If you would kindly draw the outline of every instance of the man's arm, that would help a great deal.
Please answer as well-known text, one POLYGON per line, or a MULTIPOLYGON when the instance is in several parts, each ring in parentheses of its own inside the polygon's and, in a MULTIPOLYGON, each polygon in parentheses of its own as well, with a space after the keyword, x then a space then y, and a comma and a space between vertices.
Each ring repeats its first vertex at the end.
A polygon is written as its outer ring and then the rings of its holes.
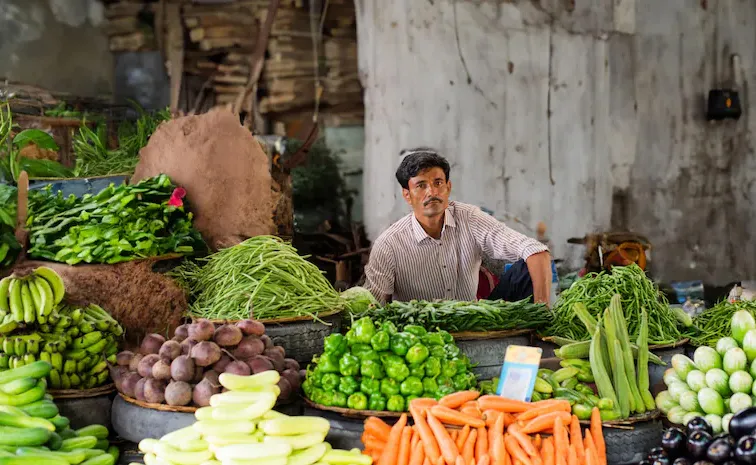
POLYGON ((395 273, 396 267, 393 252, 387 244, 379 237, 372 246, 368 263, 365 268, 366 279, 365 286, 381 304, 386 304, 394 293, 395 273))
POLYGON ((470 219, 470 225, 476 240, 484 254, 495 259, 513 261, 525 259, 533 285, 534 301, 549 304, 551 280, 551 258, 547 247, 538 241, 513 230, 491 216, 478 209, 472 215, 470 219))

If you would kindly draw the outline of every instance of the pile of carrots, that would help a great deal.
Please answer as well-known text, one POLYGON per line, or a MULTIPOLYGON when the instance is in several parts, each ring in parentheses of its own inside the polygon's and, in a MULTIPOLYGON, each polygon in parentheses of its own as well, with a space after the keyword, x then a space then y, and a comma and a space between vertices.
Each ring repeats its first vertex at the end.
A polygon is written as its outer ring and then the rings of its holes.
POLYGON ((607 465, 605 444, 599 410, 594 407, 589 428, 583 434, 578 418, 572 414, 569 401, 552 399, 530 403, 489 395, 481 396, 477 391, 463 391, 451 394, 437 401, 425 398, 411 400, 409 410, 415 425, 407 426, 408 418, 404 413, 392 427, 377 417, 366 418, 362 438, 364 454, 372 456, 374 465, 607 465))

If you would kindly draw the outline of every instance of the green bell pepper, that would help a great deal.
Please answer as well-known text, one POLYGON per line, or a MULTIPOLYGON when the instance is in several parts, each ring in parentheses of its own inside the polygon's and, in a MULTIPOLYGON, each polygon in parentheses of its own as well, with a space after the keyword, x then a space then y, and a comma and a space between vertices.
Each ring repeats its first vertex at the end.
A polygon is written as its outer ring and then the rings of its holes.
POLYGON ((353 394, 348 397, 347 404, 348 408, 358 410, 364 410, 368 409, 368 398, 362 393, 358 392, 353 394))
POLYGON ((424 389, 422 381, 418 378, 414 377, 409 377, 403 381, 400 386, 400 391, 403 396, 408 396, 413 395, 418 396, 422 395, 424 389))
POLYGON ((326 394, 324 390, 320 388, 313 388, 308 396, 310 400, 311 400, 317 404, 325 405, 329 405, 324 401, 324 395, 326 394))
POLYGON ((453 359, 459 357, 460 353, 460 350, 456 345, 452 344, 447 344, 444 346, 444 350, 448 359, 453 359))
POLYGON ((412 334, 420 338, 426 335, 427 333, 426 329, 421 326, 417 325, 407 325, 403 328, 403 332, 407 333, 412 334))
POLYGON ((347 350, 348 346, 346 338, 340 334, 337 333, 329 335, 325 340, 324 343, 324 353, 329 353, 333 354, 338 357, 342 356, 347 350))
POLYGON ((384 366, 387 376, 400 382, 407 378, 410 374, 410 370, 404 362, 396 356, 394 356, 395 360, 392 359, 384 362, 384 366))
POLYGON ((428 348, 423 345, 418 343, 414 345, 409 349, 405 358, 410 364, 414 365, 423 363, 429 356, 429 352, 428 348))
POLYGON ((376 332, 375 325, 369 317, 363 317, 353 324, 352 328, 350 330, 347 334, 348 343, 351 345, 359 343, 362 344, 370 344, 373 336, 376 332), (348 333, 353 332, 351 335, 348 333))
POLYGON ((430 355, 441 360, 445 360, 446 358, 446 351, 445 351, 443 346, 439 345, 434 345, 430 346, 430 355))
POLYGON ((322 387, 322 378, 325 373, 324 373, 316 367, 314 371, 310 371, 308 366, 307 376, 307 380, 311 380, 314 387, 322 387))
POLYGON ((400 392, 400 384, 396 380, 389 378, 384 378, 381 382, 380 389, 380 393, 388 397, 399 394, 400 392))
POLYGON ((368 409, 375 411, 382 411, 386 409, 387 398, 380 394, 374 394, 369 396, 369 405, 368 409))
POLYGON ((391 336, 390 341, 390 348, 393 353, 398 356, 402 357, 406 356, 411 346, 409 338, 407 334, 403 333, 398 333, 391 336))
POLYGON ((452 335, 448 332, 444 330, 440 330, 436 332, 442 337, 442 338, 445 344, 450 344, 454 343, 454 340, 452 335))
POLYGON ((440 386, 438 391, 437 392, 437 399, 453 393, 457 391, 451 386, 443 385, 444 386, 440 386))
POLYGON ((365 360, 361 362, 361 370, 360 372, 363 377, 373 378, 378 379, 382 379, 385 375, 385 373, 382 364, 378 361, 369 360, 365 360))
POLYGON ((380 352, 389 350, 390 346, 390 334, 386 331, 378 331, 371 339, 371 346, 376 352, 380 352))
POLYGON ((358 391, 360 385, 356 379, 352 376, 345 376, 340 379, 338 391, 343 393, 347 395, 351 395, 358 391))
POLYGON ((427 346, 444 346, 444 341, 441 335, 437 333, 429 333, 421 337, 421 342, 427 346))
POLYGON ((419 364, 417 365, 411 365, 409 368, 409 372, 410 376, 414 376, 420 378, 424 378, 425 376, 425 369, 424 364, 419 364))
POLYGON ((339 373, 339 358, 333 353, 325 353, 321 355, 318 361, 318 365, 317 370, 323 373, 339 373))
POLYGON ((381 381, 376 379, 362 378, 360 384, 360 392, 370 396, 376 395, 380 394, 381 386, 381 381))
POLYGON ((368 354, 375 352, 370 344, 356 344, 351 347, 351 354, 358 357, 361 360, 368 354))
POLYGON ((347 404, 348 396, 340 392, 337 391, 332 393, 332 402, 331 406, 341 407, 343 408, 347 407, 347 404))
POLYGON ((388 398, 387 407, 389 411, 399 412, 403 412, 405 409, 405 400, 402 396, 398 395, 393 395, 388 398))
POLYGON ((463 391, 475 386, 475 376, 468 372, 456 374, 452 379, 454 387, 456 391, 463 391), (473 383, 471 386, 471 382, 473 383))
POLYGON ((457 374, 457 365, 456 361, 452 360, 447 360, 442 363, 442 376, 450 378, 457 374))
POLYGON ((438 390, 439 386, 435 379, 426 377, 422 380, 423 386, 424 396, 426 397, 433 398, 438 390))
POLYGON ((323 390, 328 392, 336 390, 340 382, 340 378, 337 374, 333 373, 324 374, 321 382, 323 390))
POLYGON ((344 353, 341 357, 339 361, 339 370, 342 376, 355 376, 359 374, 360 370, 360 366, 361 360, 356 356, 348 353, 344 353))
POLYGON ((301 387, 306 396, 312 399, 312 396, 310 395, 312 391, 315 387, 313 382, 311 378, 308 376, 302 383, 301 387))
POLYGON ((398 331, 394 323, 390 321, 385 321, 387 322, 382 323, 380 327, 380 331, 384 331, 388 333, 390 335, 396 334, 398 331))
POLYGON ((448 387, 453 389, 453 382, 451 378, 443 375, 442 375, 436 378, 436 380, 439 387, 439 388, 444 387, 448 387))
POLYGON ((441 363, 440 359, 434 356, 430 356, 424 363, 425 371, 425 376, 428 377, 435 378, 441 374, 441 363))

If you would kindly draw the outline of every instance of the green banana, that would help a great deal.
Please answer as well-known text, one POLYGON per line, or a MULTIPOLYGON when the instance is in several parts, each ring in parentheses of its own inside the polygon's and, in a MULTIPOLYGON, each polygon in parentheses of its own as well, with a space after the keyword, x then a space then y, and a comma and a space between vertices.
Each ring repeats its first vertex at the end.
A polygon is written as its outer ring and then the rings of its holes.
POLYGON ((15 355, 15 347, 14 342, 13 340, 9 338, 5 338, 3 341, 2 347, 3 351, 4 352, 9 355, 15 355))
POLYGON ((107 362, 103 360, 102 360, 93 367, 88 371, 88 374, 93 375, 95 375, 99 373, 104 370, 107 370, 107 362))
POLYGON ((48 376, 50 380, 51 386, 54 389, 60 389, 61 385, 61 378, 59 373, 56 369, 52 369, 54 370, 51 370, 48 376))
POLYGON ((66 357, 67 360, 76 361, 82 360, 83 359, 89 355, 87 351, 84 349, 80 349, 78 350, 70 350, 65 353, 66 357))
POLYGON ((37 361, 36 357, 34 354, 28 353, 23 356, 23 360, 26 366, 37 361))
POLYGON ((79 387, 81 383, 81 380, 77 374, 73 373, 69 375, 71 386, 74 388, 79 387))
POLYGON ((94 326, 91 322, 87 321, 83 321, 77 325, 79 329, 82 334, 86 334, 91 333, 95 331, 95 327, 94 326))
POLYGON ((51 362, 53 369, 57 370, 59 372, 63 371, 63 361, 62 354, 58 352, 51 354, 51 362))
POLYGON ((64 374, 70 374, 76 372, 77 366, 76 361, 70 359, 65 361, 63 370, 64 374))
POLYGON ((45 361, 51 364, 51 354, 48 352, 47 352, 44 351, 39 354, 39 358, 41 361, 45 361))
POLYGON ((77 373, 81 373, 85 372, 88 368, 89 364, 89 360, 85 358, 77 362, 77 373))
POLYGON ((5 370, 9 368, 10 355, 6 354, 2 353, 4 354, 0 354, 0 368, 1 370, 5 370))
POLYGON ((39 291, 34 283, 34 277, 32 276, 27 282, 35 311, 35 316, 42 314, 41 310, 43 306, 42 298, 39 291))
POLYGON ((10 308, 9 297, 10 293, 9 291, 12 277, 8 276, 0 280, 0 313, 2 313, 2 316, 10 312, 10 308))
MULTIPOLYGON (((87 348, 103 340, 104 335, 101 331, 96 331, 84 335, 78 338, 73 341, 72 348, 76 350, 81 349, 87 348)), ((100 349, 100 350, 104 349, 104 346, 100 349)))
POLYGON ((21 293, 21 286, 22 282, 18 279, 11 279, 10 287, 9 289, 10 293, 10 297, 9 304, 11 312, 15 321, 20 322, 24 322, 24 310, 21 293))
POLYGON ((65 287, 62 279, 53 269, 46 267, 39 267, 34 270, 34 274, 46 280, 50 286, 54 296, 54 303, 58 304, 62 301, 65 294, 65 287))
POLYGON ((0 334, 6 334, 10 333, 16 329, 18 325, 14 318, 12 314, 6 314, 3 318, 0 324, 0 334))
POLYGON ((70 313, 70 316, 72 320, 72 324, 74 325, 78 325, 83 319, 84 314, 82 310, 77 308, 70 313))
POLYGON ((22 356, 26 354, 26 341, 20 337, 16 337, 14 340, 14 353, 18 356, 22 356))
POLYGON ((33 282, 39 293, 42 301, 39 310, 38 316, 49 316, 53 311, 55 304, 55 299, 53 291, 49 284, 45 279, 35 275, 35 278, 33 282))
POLYGON ((89 354, 99 354, 104 352, 109 342, 107 339, 102 339, 96 343, 91 345, 85 349, 89 354))
POLYGON ((71 387, 70 379, 68 375, 69 374, 62 374, 61 377, 61 388, 65 390, 66 389, 70 389, 71 387))
POLYGON ((21 293, 24 315, 23 321, 28 324, 34 323, 36 320, 36 309, 32 300, 31 293, 29 286, 29 281, 22 282, 21 293))
POLYGON ((110 375, 108 370, 103 370, 97 375, 96 379, 95 386, 104 384, 106 382, 110 375))
POLYGON ((55 328, 57 329, 59 328, 64 329, 69 327, 72 323, 72 319, 67 315, 61 315, 59 321, 55 324, 55 328))

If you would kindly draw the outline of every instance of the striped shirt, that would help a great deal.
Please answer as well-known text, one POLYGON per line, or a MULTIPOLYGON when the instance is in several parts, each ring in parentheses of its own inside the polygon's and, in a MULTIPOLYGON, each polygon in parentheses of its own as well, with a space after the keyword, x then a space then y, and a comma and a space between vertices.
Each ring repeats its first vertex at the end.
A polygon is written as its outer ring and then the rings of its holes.
POLYGON ((412 213, 397 221, 379 236, 373 244, 366 270, 366 286, 379 301, 388 295, 397 301, 408 301, 414 299, 433 300, 437 299, 475 301, 481 263, 484 256, 500 260, 516 261, 549 250, 542 243, 513 230, 475 206, 452 201, 446 209, 441 237, 437 240, 429 236, 412 213))

